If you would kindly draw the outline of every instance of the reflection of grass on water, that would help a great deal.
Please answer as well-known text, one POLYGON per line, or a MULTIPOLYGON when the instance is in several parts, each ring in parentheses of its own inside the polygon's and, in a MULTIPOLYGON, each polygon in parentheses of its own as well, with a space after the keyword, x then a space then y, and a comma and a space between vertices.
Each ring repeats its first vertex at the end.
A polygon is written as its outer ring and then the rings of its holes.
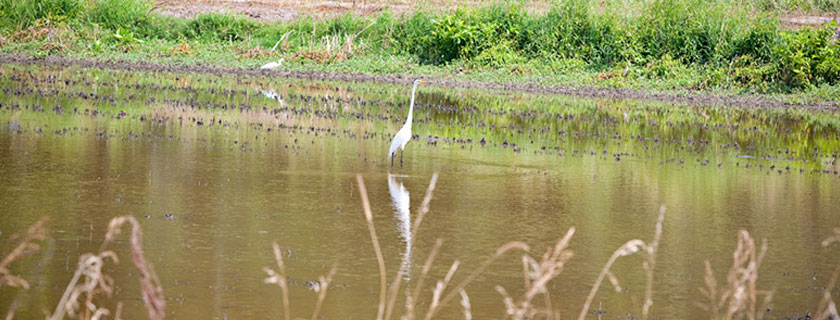
MULTIPOLYGON (((685 154, 683 148, 705 151, 701 158, 742 155, 758 157, 778 157, 777 150, 790 151, 784 157, 807 159, 817 150, 821 153, 833 152, 839 148, 840 120, 836 111, 789 108, 764 109, 736 107, 679 105, 631 100, 599 100, 550 95, 430 87, 418 93, 414 131, 420 138, 461 142, 467 148, 486 138, 488 146, 517 145, 507 150, 538 151, 544 147, 555 154, 581 152, 638 153, 640 148, 661 150, 663 158, 679 158, 685 154)), ((212 127, 211 120, 222 121, 226 124, 256 125, 263 129, 281 125, 391 133, 403 122, 408 106, 405 98, 408 88, 397 89, 379 84, 294 80, 274 81, 256 77, 237 78, 225 76, 116 71, 70 68, 55 71, 41 67, 8 65, 0 67, 0 85, 32 89, 19 96, 7 94, 10 107, 0 108, 0 118, 8 118, 19 123, 23 129, 33 124, 54 129, 96 126, 100 128, 135 132, 147 130, 149 122, 135 121, 141 116, 189 127, 201 122, 204 127, 212 127), (285 104, 264 97, 259 90, 273 89, 285 104), (121 121, 112 121, 123 110, 129 115, 121 121), (97 111, 99 116, 87 116, 85 110, 97 111), (95 92, 96 98, 79 98, 95 92), (61 112, 50 110, 55 106, 64 107, 61 112), (28 112, 38 105, 38 112, 28 112), (18 104, 20 112, 13 109, 18 104)), ((820 161, 807 161, 809 166, 819 166, 820 161)))
MULTIPOLYGON (((427 310, 419 310, 420 293, 443 243, 441 239, 437 239, 423 265, 413 288, 405 288, 403 295, 406 303, 402 319, 432 319, 439 315, 442 308, 456 298, 460 298, 460 305, 465 319, 472 319, 472 309, 466 287, 499 258, 509 253, 522 252, 524 291, 521 295, 512 295, 503 287, 497 285, 506 319, 561 319, 559 312, 553 308, 547 284, 561 274, 574 254, 568 247, 576 230, 572 226, 557 243, 535 258, 527 244, 515 241, 501 246, 484 262, 458 282, 453 281, 460 264, 458 260, 454 261, 443 278, 436 281, 427 310)), ((98 253, 86 253, 80 257, 78 266, 63 295, 49 319, 62 319, 66 316, 82 319, 98 319, 113 315, 114 320, 120 318, 122 303, 116 302, 116 309, 109 309, 115 282, 103 269, 108 259, 118 264, 117 255, 107 248, 121 232, 121 225, 131 224, 130 245, 132 260, 138 271, 142 297, 150 319, 165 319, 165 301, 162 287, 150 264, 144 259, 141 227, 137 220, 129 216, 112 218, 98 253)), ((765 240, 759 246, 745 229, 738 233, 737 241, 725 282, 719 285, 710 262, 706 260, 705 288, 699 288, 708 301, 694 303, 706 311, 711 319, 760 319, 773 298, 773 292, 756 288, 760 266, 767 250, 765 240)), ((578 319, 585 319, 603 280, 607 279, 617 291, 622 291, 617 276, 610 271, 613 264, 618 258, 639 253, 645 254, 646 258, 642 264, 646 277, 641 319, 647 319, 653 305, 654 270, 661 237, 665 210, 664 205, 660 210, 652 241, 647 242, 637 239, 627 241, 614 252, 602 268, 581 308, 578 319)), ((364 212, 380 271, 380 292, 376 320, 391 319, 397 312, 395 306, 400 294, 404 270, 400 269, 388 286, 384 258, 379 244, 363 179, 357 176, 364 212)), ((36 253, 42 247, 38 244, 46 239, 45 217, 31 226, 23 235, 10 237, 15 241, 14 248, 0 259, 0 288, 8 287, 26 290, 30 288, 29 282, 10 271, 10 265, 24 256, 36 253)), ((277 269, 263 268, 268 275, 264 282, 280 286, 285 319, 291 319, 287 272, 279 246, 273 245, 277 269)), ((831 292, 840 277, 840 266, 838 264, 822 294, 822 298, 814 314, 814 319, 836 319, 840 317, 831 292)), ((318 293, 311 319, 317 319, 336 270, 335 266, 310 287, 318 293)), ((412 238, 416 235, 430 205, 437 178, 437 173, 432 178, 411 230, 412 238)), ((834 234, 821 243, 824 247, 834 242, 840 242, 840 228, 834 228, 834 234)), ((16 302, 12 301, 5 319, 14 319, 16 302)))

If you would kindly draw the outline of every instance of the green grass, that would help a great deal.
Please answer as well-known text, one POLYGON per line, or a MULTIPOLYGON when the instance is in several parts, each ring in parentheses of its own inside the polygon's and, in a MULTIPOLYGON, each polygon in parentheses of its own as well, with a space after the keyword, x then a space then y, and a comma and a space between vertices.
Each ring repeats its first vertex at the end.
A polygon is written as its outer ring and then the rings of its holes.
POLYGON ((0 0, 0 30, 5 42, 1 50, 40 56, 54 54, 87 58, 186 64, 207 64, 252 68, 281 57, 287 59, 284 68, 296 70, 390 74, 416 74, 467 80, 623 88, 675 92, 706 92, 720 95, 759 94, 781 97, 785 101, 835 101, 840 79, 840 43, 830 42, 836 24, 792 30, 781 29, 777 12, 756 10, 765 6, 761 1, 703 0, 662 0, 601 3, 589 0, 571 0, 558 3, 541 14, 531 13, 515 2, 441 12, 421 11, 398 17, 386 12, 371 18, 348 15, 323 21, 305 17, 289 22, 262 23, 235 15, 205 14, 189 19, 166 17, 150 12, 152 4, 142 0, 98 0, 85 3, 72 0, 20 1, 0 0))
POLYGON ((152 8, 152 3, 144 0, 99 0, 90 10, 89 17, 91 21, 106 29, 117 30, 121 28, 130 29, 147 26, 153 22, 150 18, 150 12, 152 8))
POLYGON ((67 20, 74 19, 81 15, 85 9, 81 0, 0 0, 0 27, 7 29, 18 26, 22 28, 28 27, 38 20, 47 18, 52 19, 67 20))

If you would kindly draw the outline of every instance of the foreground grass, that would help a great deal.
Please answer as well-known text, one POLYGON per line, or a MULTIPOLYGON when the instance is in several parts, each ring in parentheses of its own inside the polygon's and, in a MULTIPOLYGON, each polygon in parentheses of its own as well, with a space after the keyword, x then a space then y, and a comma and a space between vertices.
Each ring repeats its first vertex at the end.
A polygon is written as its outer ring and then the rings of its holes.
POLYGON ((835 102, 840 96, 840 45, 834 38, 840 37, 836 23, 816 28, 782 30, 772 4, 801 9, 814 8, 831 9, 819 1, 781 2, 713 0, 679 0, 633 1, 604 5, 590 0, 565 1, 541 13, 530 13, 518 4, 499 3, 472 9, 437 12, 420 11, 399 18, 386 12, 376 17, 345 16, 319 21, 306 17, 292 22, 261 23, 232 15, 207 14, 188 19, 161 16, 151 12, 151 4, 140 0, 101 0, 85 2, 78 0, 0 0, 0 8, 5 14, 0 20, 1 52, 40 56, 53 55, 104 60, 253 68, 282 57, 284 70, 418 76, 486 82, 605 88, 625 88, 657 93, 709 94, 718 96, 755 95, 782 102, 795 103, 835 102))

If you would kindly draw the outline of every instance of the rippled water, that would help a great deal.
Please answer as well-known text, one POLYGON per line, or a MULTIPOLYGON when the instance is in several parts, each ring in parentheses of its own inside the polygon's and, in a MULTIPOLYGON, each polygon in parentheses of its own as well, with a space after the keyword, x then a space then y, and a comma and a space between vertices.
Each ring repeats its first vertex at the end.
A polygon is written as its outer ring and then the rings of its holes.
MULTIPOLYGON (((0 313, 14 305, 18 318, 38 318, 54 309, 74 271, 80 254, 99 250, 109 219, 125 214, 139 218, 145 234, 145 253, 162 281, 170 319, 282 318, 280 288, 265 283, 264 267, 275 267, 271 246, 276 241, 282 248, 289 276, 292 316, 310 317, 317 295, 308 285, 335 265, 337 271, 321 312, 328 319, 372 319, 376 315, 379 298, 379 271, 362 209, 356 175, 364 177, 389 280, 401 269, 407 274, 402 288, 416 285, 424 262, 437 238, 444 244, 425 283, 418 309, 427 310, 433 284, 444 276, 455 259, 461 262, 452 282, 459 282, 508 241, 529 243, 536 258, 574 226, 576 231, 569 248, 575 253, 561 274, 548 284, 553 308, 564 318, 576 317, 600 269, 619 246, 631 239, 651 240, 661 204, 667 208, 655 272, 652 316, 664 319, 703 319, 709 316, 695 304, 708 302, 698 288, 704 288, 705 260, 712 264, 720 287, 726 279, 738 230, 745 229, 769 246, 760 270, 759 289, 774 291, 773 302, 766 311, 773 319, 814 312, 838 259, 838 247, 819 244, 840 224, 839 121, 838 113, 792 109, 771 110, 620 100, 602 100, 421 86, 418 91, 413 140, 407 145, 403 166, 389 171, 386 155, 391 137, 401 126, 408 108, 409 85, 358 84, 287 79, 4 65, 0 69, 0 246, 4 256, 15 243, 11 237, 42 217, 49 216, 49 236, 41 250, 14 263, 11 270, 31 282, 28 290, 0 287, 0 313), (433 173, 440 173, 430 210, 415 236, 410 232, 433 173)), ((605 282, 594 299, 592 318, 639 318, 645 290, 644 255, 621 257, 612 268, 621 290, 605 282)), ((521 252, 505 254, 466 287, 475 319, 502 318, 504 306, 497 284, 516 296, 523 293, 521 252)), ((117 289, 106 307, 122 301, 124 319, 143 318, 145 313, 126 239, 113 246, 121 261, 105 269, 116 281, 117 289)), ((461 317, 459 302, 454 301, 442 311, 441 318, 461 317)), ((397 315, 405 310, 399 300, 397 315)))

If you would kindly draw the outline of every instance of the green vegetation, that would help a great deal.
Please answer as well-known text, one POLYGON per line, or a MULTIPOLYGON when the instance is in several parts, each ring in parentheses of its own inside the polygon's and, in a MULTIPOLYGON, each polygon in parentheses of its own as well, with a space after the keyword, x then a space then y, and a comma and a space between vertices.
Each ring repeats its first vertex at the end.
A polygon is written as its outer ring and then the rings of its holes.
POLYGON ((473 80, 606 87, 620 87, 660 91, 702 91, 725 95, 749 93, 777 95, 789 102, 836 100, 840 91, 840 44, 832 40, 838 27, 836 23, 793 30, 781 28, 776 9, 808 11, 837 10, 833 1, 811 0, 790 1, 664 0, 603 3, 589 0, 561 1, 540 14, 527 11, 521 4, 500 3, 468 9, 462 8, 442 12, 420 11, 397 17, 386 12, 372 18, 348 15, 321 21, 306 17, 290 22, 261 23, 246 18, 223 14, 204 14, 188 20, 151 13, 152 4, 142 0, 68 0, 22 1, 0 0, 3 52, 22 52, 38 56, 54 54, 103 59, 138 60, 183 64, 211 64, 251 68, 280 57, 286 58, 285 69, 389 74, 408 73, 473 80))

